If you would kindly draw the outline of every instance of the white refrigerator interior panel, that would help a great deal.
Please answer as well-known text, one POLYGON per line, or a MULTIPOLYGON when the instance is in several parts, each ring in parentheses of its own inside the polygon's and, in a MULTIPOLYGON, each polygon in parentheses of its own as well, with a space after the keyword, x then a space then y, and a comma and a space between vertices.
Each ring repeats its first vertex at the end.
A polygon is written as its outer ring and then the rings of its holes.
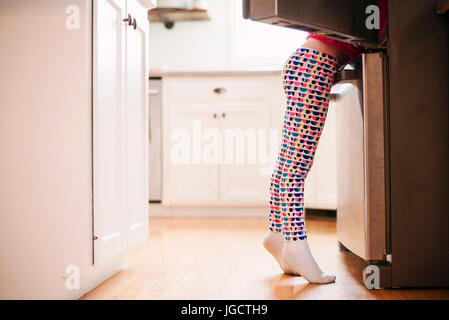
POLYGON ((361 257, 365 257, 366 240, 365 229, 364 174, 363 135, 363 120, 362 111, 360 103, 361 99, 361 92, 353 83, 345 83, 334 87, 332 92, 338 92, 338 97, 333 104, 336 111, 337 125, 337 131, 338 159, 337 163, 338 171, 338 179, 337 232, 339 241, 346 247, 354 253, 361 257))

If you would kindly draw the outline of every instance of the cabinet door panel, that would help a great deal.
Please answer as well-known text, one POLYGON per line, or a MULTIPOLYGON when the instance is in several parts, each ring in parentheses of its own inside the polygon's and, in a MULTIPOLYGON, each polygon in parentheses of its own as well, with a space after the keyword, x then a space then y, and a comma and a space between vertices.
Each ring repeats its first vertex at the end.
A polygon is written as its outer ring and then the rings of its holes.
POLYGON ((93 65, 94 70, 93 89, 94 98, 93 105, 93 147, 94 175, 93 179, 94 187, 94 235, 98 238, 94 242, 94 263, 101 263, 123 252, 126 247, 126 238, 124 224, 125 218, 123 209, 122 186, 124 162, 122 155, 124 146, 122 137, 124 132, 123 124, 124 112, 124 63, 125 33, 122 20, 125 16, 126 6, 126 1, 120 0, 103 0, 94 2, 94 42, 93 52, 94 56, 93 65))
POLYGON ((337 198, 337 165, 336 130, 335 105, 331 103, 327 116, 325 124, 316 153, 312 171, 314 171, 315 178, 314 193, 314 200, 310 205, 310 207, 316 207, 322 209, 327 209, 336 210, 337 198))
POLYGON ((335 105, 331 103, 321 137, 316 152, 313 165, 306 179, 305 186, 305 207, 313 209, 323 209, 336 210, 337 198, 337 167, 336 134, 335 105))
POLYGON ((220 167, 220 199, 224 202, 232 202, 248 204, 267 204, 269 199, 269 188, 271 169, 271 159, 269 151, 270 141, 270 106, 262 102, 256 103, 246 101, 239 103, 230 103, 224 104, 220 116, 220 128, 223 133, 225 142, 225 161, 220 167), (229 154, 231 149, 233 154, 229 154))
POLYGON ((147 51, 148 44, 147 37, 148 24, 146 17, 146 10, 135 0, 128 0, 127 11, 136 21, 136 29, 131 26, 127 26, 127 39, 126 50, 127 54, 126 63, 126 145, 126 207, 128 248, 144 241, 148 234, 148 178, 148 120, 148 102, 147 51))
POLYGON ((218 132, 218 119, 214 117, 214 107, 207 104, 202 104, 175 104, 171 105, 169 117, 168 130, 164 133, 167 141, 164 145, 164 175, 167 179, 164 185, 164 202, 171 204, 179 203, 186 204, 194 204, 215 202, 218 201, 218 164, 212 162, 204 163, 203 158, 203 151, 207 148, 208 142, 203 140, 203 134, 209 132, 218 132))

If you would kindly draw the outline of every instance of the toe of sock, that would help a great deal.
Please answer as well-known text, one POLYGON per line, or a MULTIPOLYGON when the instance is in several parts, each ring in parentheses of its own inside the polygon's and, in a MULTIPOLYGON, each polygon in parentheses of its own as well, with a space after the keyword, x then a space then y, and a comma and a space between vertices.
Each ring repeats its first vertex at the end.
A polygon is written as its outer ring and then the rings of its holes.
POLYGON ((336 278, 336 276, 332 274, 324 273, 323 272, 322 278, 322 282, 320 283, 331 283, 335 282, 336 278))

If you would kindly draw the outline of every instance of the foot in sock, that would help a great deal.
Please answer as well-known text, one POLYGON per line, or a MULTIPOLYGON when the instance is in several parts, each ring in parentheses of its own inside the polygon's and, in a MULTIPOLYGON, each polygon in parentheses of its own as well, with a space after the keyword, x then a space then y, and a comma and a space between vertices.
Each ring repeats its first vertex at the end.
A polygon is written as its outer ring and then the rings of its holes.
POLYGON ((264 238, 263 243, 263 244, 265 248, 275 259, 276 260, 283 271, 288 274, 296 274, 295 272, 285 267, 282 263, 282 252, 284 244, 284 238, 282 232, 276 232, 268 231, 264 238))
POLYGON ((280 265, 283 266, 294 274, 303 276, 308 282, 322 284, 335 282, 335 275, 324 273, 319 267, 312 255, 306 238, 305 240, 285 241, 283 247, 280 261, 280 265))

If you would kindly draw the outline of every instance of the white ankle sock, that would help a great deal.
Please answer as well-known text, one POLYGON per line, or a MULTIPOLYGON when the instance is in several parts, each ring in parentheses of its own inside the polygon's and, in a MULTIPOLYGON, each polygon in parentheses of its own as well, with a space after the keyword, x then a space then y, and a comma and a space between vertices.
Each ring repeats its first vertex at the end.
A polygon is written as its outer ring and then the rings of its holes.
POLYGON ((282 233, 283 232, 276 232, 268 231, 264 238, 263 243, 263 244, 265 248, 275 259, 276 260, 283 271, 288 274, 296 274, 294 271, 290 270, 283 265, 282 262, 282 252, 284 244, 284 237, 282 233))
POLYGON ((319 267, 312 255, 306 238, 305 240, 285 241, 284 244, 280 261, 280 265, 287 269, 295 274, 303 276, 308 281, 311 283, 331 283, 335 281, 335 275, 324 273, 319 267))

